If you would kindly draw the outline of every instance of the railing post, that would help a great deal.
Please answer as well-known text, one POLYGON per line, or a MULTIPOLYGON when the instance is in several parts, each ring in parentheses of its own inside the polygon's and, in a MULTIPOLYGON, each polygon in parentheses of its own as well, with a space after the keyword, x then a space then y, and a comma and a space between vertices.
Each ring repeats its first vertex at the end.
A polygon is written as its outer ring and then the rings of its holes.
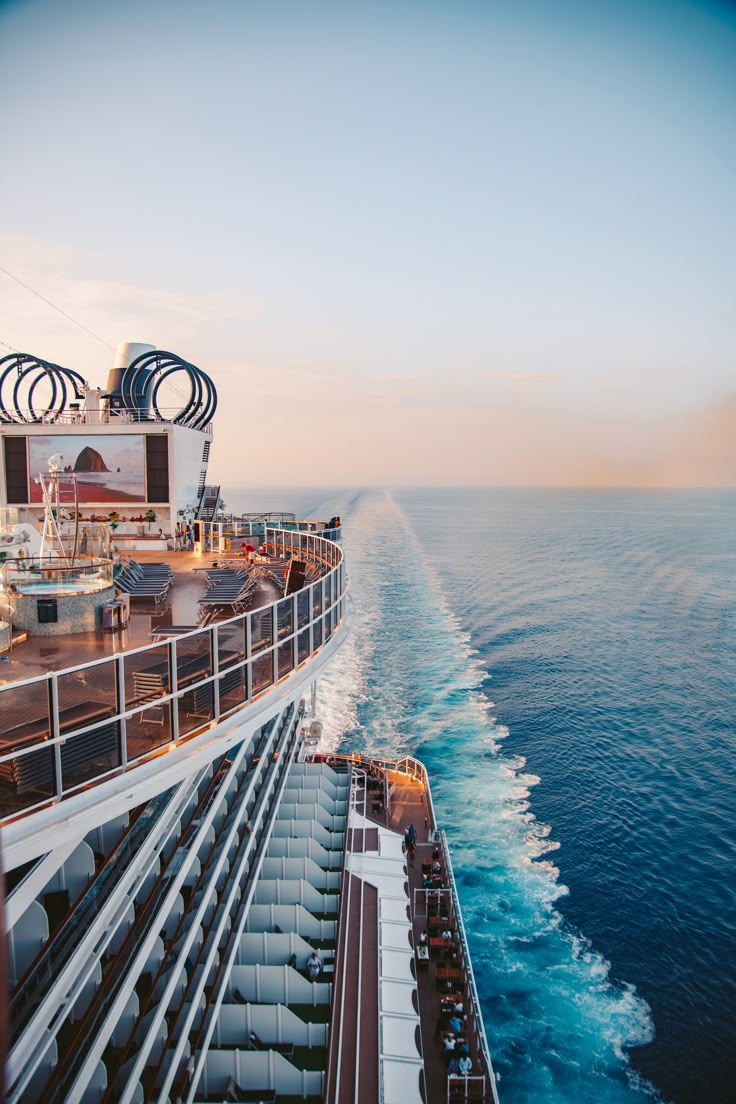
POLYGON ((125 688, 124 655, 115 656, 115 669, 117 708, 119 719, 120 761, 121 768, 127 767, 127 722, 124 716, 125 710, 125 688))
POLYGON ((169 660, 169 681, 170 693, 173 695, 170 701, 171 721, 171 738, 173 742, 178 742, 179 735, 178 692, 177 653, 176 639, 172 638, 169 642, 168 646, 169 660))
MULTIPOLYGON (((51 739, 57 741, 60 734, 60 729, 58 701, 58 676, 53 672, 49 677, 47 685, 48 691, 48 701, 50 732, 51 739)), ((55 790, 54 798, 57 802, 62 798, 63 788, 62 768, 61 759, 61 746, 59 742, 54 742, 53 750, 55 790)))
POLYGON ((247 661, 245 669, 246 677, 246 701, 252 700, 253 686, 252 655, 252 614, 248 613, 245 620, 245 653, 247 661))
POLYGON ((272 607, 272 632, 273 648, 272 657, 273 661, 272 665, 273 681, 274 683, 278 682, 278 651, 279 647, 278 634, 278 602, 275 602, 272 607))
POLYGON ((292 595, 292 627, 293 631, 292 646, 292 664, 294 670, 298 665, 298 638, 299 634, 298 629, 297 600, 296 593, 292 595))
POLYGON ((219 646, 218 629, 216 625, 212 627, 211 638, 211 649, 213 681, 213 686, 214 690, 213 697, 213 715, 215 720, 219 719, 220 713, 220 696, 219 673, 219 646))

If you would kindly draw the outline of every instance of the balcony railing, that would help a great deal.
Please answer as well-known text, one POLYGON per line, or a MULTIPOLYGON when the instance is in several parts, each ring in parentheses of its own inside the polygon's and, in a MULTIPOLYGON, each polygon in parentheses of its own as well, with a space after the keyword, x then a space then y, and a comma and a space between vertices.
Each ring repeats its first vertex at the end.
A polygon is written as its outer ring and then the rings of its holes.
POLYGON ((33 595, 37 597, 89 593, 109 588, 113 582, 113 561, 109 558, 96 559, 82 556, 76 558, 73 566, 69 566, 64 559, 32 557, 7 559, 0 564, 0 582, 5 588, 21 595, 33 595))
POLYGON ((0 821, 11 819, 98 783, 149 758, 233 714, 291 674, 327 644, 344 620, 347 580, 342 551, 336 544, 312 534, 268 529, 267 543, 281 553, 297 553, 304 559, 318 562, 325 569, 322 578, 289 596, 265 606, 160 643, 155 643, 49 674, 0 687, 0 821))
MULTIPOLYGON (((51 410, 40 412, 20 409, 12 414, 4 423, 15 425, 38 424, 47 425, 84 426, 126 424, 154 425, 159 424, 174 424, 182 412, 180 408, 163 408, 157 413, 152 411, 129 408, 103 408, 96 410, 86 410, 80 405, 78 410, 74 404, 70 404, 61 412, 51 410)), ((212 436, 212 424, 199 429, 208 436, 212 436)))
POLYGON ((203 552, 224 555, 230 552, 235 553, 240 550, 240 543, 252 543, 253 538, 260 542, 269 540, 268 533, 275 531, 284 532, 310 533, 334 542, 340 542, 342 534, 341 527, 328 528, 326 522, 310 520, 285 519, 278 522, 277 526, 263 518, 247 518, 230 517, 215 521, 203 523, 203 552))

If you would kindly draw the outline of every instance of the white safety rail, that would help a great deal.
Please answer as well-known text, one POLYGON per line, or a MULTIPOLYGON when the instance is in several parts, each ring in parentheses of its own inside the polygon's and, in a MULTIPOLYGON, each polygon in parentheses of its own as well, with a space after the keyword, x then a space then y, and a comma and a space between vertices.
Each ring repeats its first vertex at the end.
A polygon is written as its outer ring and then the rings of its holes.
POLYGON ((313 520, 285 519, 275 524, 266 517, 240 517, 230 516, 202 522, 203 547, 205 551, 225 556, 229 553, 237 553, 241 542, 249 543, 253 540, 270 542, 274 534, 278 535, 279 543, 285 532, 309 533, 337 543, 342 540, 342 527, 328 527, 327 522, 313 520))
POLYGON ((344 622, 347 580, 342 551, 336 543, 311 533, 268 529, 268 543, 279 555, 297 555, 322 570, 322 576, 297 592, 265 606, 160 643, 154 643, 55 672, 0 687, 0 710, 4 723, 4 750, 0 757, 0 824, 9 822, 89 788, 162 754, 234 715, 292 676, 328 645, 344 622))
MULTIPOLYGON (((359 755, 345 756, 338 754, 325 755, 325 761, 343 760, 361 768, 372 763, 387 771, 395 771, 412 777, 423 786, 428 810, 427 838, 440 844, 444 853, 449 885, 448 890, 415 890, 415 896, 441 892, 451 895, 456 920, 467 993, 473 1009, 473 1019, 475 1026, 476 1044, 483 1057, 489 1077, 456 1078, 448 1079, 448 1100, 479 1099, 471 1095, 475 1086, 490 1084, 490 1098, 493 1104, 499 1104, 495 1075, 493 1069, 472 967, 472 963, 447 841, 444 830, 438 828, 431 795, 428 774, 423 763, 410 755, 399 759, 388 759, 375 756, 365 757, 359 755)), ((488 1101, 488 1093, 484 1092, 480 1098, 488 1101)))
MULTIPOLYGON (((489 1072, 492 1098, 493 1104, 499 1104, 497 1092, 495 1073, 494 1073, 475 981, 467 938, 454 873, 449 858, 450 854, 444 830, 440 830, 443 851, 446 858, 445 864, 454 907, 462 958, 465 966, 466 987, 472 1004, 477 1046, 482 1053, 489 1072)), ((451 1086, 448 1083, 448 1100, 451 1086)))
MULTIPOLYGON (((143 411, 131 408, 107 409, 88 411, 84 409, 70 409, 73 404, 69 404, 62 412, 52 409, 38 413, 27 409, 13 410, 13 422, 22 425, 77 425, 140 424, 145 425, 174 424, 181 413, 181 408, 163 408, 158 411, 159 416, 148 411, 143 411)), ((197 427, 199 431, 211 437, 213 432, 212 424, 208 423, 205 427, 197 427)))
MULTIPOLYGON (((340 1001, 334 1009, 331 1048, 337 1059, 329 1065, 325 1099, 337 1104, 358 1100, 366 1069, 361 1068, 361 1048, 354 1043, 362 1037, 364 1015, 370 1010, 375 1017, 378 1051, 378 1104, 422 1104, 423 1057, 416 1043, 420 1019, 414 1004, 417 984, 412 969, 414 957, 402 836, 368 818, 367 776, 358 757, 335 757, 351 764, 351 781, 347 831, 352 840, 347 847, 342 886, 341 924, 336 963, 340 1001), (367 926, 364 906, 366 886, 372 887, 377 894, 376 928, 374 933, 378 970, 378 999, 374 1010, 363 995, 363 947, 367 926), (345 1050, 355 1054, 352 1082, 345 1088, 342 1076, 342 1060, 345 1050), (349 933, 351 908, 363 919, 352 939, 349 933), (377 834, 376 846, 367 847, 368 832, 377 834), (357 973, 350 985, 346 979, 357 973)), ((412 770, 422 766, 414 759, 412 770)), ((374 757, 364 762, 377 763, 374 757)))
MULTIPOLYGON (((428 821, 427 830, 429 843, 436 829, 436 821, 427 771, 423 763, 419 760, 411 756, 405 756, 400 759, 390 759, 372 755, 364 759, 361 754, 345 755, 331 753, 325 756, 325 761, 336 760, 342 760, 359 766, 363 762, 375 764, 385 771, 393 771, 404 774, 416 780, 423 786, 428 810, 428 821)), ((386 799, 386 811, 390 812, 390 788, 387 784, 386 799)))

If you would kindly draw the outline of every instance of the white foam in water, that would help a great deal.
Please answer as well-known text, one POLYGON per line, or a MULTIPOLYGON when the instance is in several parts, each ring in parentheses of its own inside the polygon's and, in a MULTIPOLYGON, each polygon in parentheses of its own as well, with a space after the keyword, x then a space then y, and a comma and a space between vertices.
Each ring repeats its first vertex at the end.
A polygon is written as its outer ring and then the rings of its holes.
POLYGON ((346 746, 391 755, 412 752, 425 760, 431 772, 436 809, 448 829, 494 1064, 500 1073, 503 1104, 611 1104, 658 1099, 654 1089, 630 1069, 625 1048, 650 1041, 654 1033, 649 1009, 631 986, 610 980, 610 965, 557 913, 554 902, 569 892, 548 856, 561 845, 551 838, 551 827, 536 820, 530 803, 533 788, 544 781, 528 771, 524 755, 503 756, 502 745, 509 731, 490 714, 493 705, 481 689, 487 677, 415 532, 392 496, 367 493, 355 502, 344 529, 357 614, 353 634, 320 684, 318 714, 324 725, 322 748, 332 750, 347 736, 346 746))

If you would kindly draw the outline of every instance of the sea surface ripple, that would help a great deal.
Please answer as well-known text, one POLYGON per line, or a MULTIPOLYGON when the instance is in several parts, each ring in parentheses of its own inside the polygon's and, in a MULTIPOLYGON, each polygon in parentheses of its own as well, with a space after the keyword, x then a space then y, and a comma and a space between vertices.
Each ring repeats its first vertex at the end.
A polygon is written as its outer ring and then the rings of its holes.
POLYGON ((734 862, 736 646, 736 495, 728 492, 611 492, 447 489, 330 494, 318 508, 344 515, 356 628, 319 688, 326 746, 421 756, 430 771, 437 812, 448 832, 502 1104, 635 1104, 650 1101, 696 1104, 733 1102, 736 1007, 734 862))

